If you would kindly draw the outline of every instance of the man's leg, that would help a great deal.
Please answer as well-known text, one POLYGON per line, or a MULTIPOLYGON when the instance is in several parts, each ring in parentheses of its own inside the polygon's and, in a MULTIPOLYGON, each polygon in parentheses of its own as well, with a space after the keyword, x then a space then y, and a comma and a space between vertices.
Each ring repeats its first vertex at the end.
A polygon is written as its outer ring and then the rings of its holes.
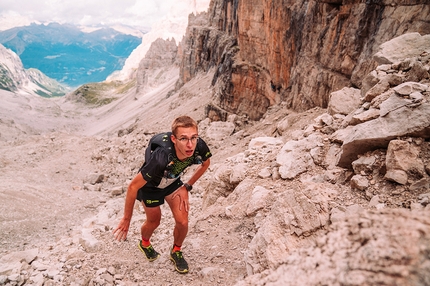
POLYGON ((188 273, 188 265, 182 254, 181 247, 183 243, 188 232, 188 212, 183 207, 180 211, 180 204, 181 200, 177 198, 172 199, 173 194, 171 194, 165 198, 165 199, 169 205, 175 220, 175 227, 173 232, 174 240, 174 245, 170 254, 170 258, 175 265, 175 269, 180 273, 188 273))
POLYGON ((155 229, 159 226, 161 219, 161 211, 160 206, 152 207, 146 207, 144 203, 142 203, 145 211, 146 217, 145 221, 141 227, 141 233, 142 239, 139 243, 139 248, 146 256, 149 261, 152 261, 158 258, 161 255, 151 246, 150 239, 155 229))
POLYGON ((161 217, 161 210, 160 206, 152 207, 146 207, 144 203, 142 202, 146 217, 145 221, 141 227, 141 232, 142 238, 148 239, 149 240, 156 228, 160 225, 161 217))
POLYGON ((175 226, 173 234, 174 238, 174 244, 181 246, 185 239, 188 232, 188 213, 183 207, 182 210, 179 209, 180 205, 180 201, 178 198, 172 199, 173 193, 165 198, 172 212, 173 216, 175 220, 175 226))

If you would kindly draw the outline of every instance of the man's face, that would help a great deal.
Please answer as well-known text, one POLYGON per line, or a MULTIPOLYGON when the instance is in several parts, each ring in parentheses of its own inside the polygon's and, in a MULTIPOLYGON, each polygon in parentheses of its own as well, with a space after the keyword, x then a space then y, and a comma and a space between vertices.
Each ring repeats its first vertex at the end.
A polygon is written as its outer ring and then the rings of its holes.
POLYGON ((178 127, 176 135, 172 135, 172 142, 174 143, 175 147, 176 154, 179 160, 183 160, 193 155, 197 144, 198 138, 197 128, 193 127, 178 127))

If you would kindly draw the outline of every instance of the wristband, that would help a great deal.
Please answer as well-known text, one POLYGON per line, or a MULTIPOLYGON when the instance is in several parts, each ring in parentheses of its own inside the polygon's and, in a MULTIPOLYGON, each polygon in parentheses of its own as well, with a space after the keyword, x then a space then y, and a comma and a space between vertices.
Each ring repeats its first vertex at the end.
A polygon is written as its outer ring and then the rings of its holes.
POLYGON ((191 191, 193 187, 187 183, 185 183, 184 186, 189 193, 191 191))

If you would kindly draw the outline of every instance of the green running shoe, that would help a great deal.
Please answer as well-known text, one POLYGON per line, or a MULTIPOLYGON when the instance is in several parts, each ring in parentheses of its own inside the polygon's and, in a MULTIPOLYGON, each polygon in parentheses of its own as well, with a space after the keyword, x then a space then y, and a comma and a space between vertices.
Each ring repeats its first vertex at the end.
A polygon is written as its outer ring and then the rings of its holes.
POLYGON ((152 246, 152 245, 147 246, 149 247, 144 247, 141 240, 139 240, 138 248, 144 253, 146 257, 149 261, 153 261, 157 259, 160 255, 152 246))
POLYGON ((188 264, 184 258, 183 259, 183 255, 181 251, 177 251, 170 254, 170 258, 173 262, 175 265, 175 267, 176 271, 182 274, 188 273, 188 264))

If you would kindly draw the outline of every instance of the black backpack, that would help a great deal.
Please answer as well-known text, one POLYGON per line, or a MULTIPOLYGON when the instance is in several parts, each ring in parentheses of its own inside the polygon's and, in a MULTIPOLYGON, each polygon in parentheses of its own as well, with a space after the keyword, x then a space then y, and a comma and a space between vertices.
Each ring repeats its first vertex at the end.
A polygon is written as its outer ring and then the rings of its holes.
POLYGON ((173 152, 174 145, 171 139, 172 132, 164 132, 153 136, 150 140, 148 144, 148 146, 145 152, 145 162, 148 162, 150 158, 151 154, 156 148, 161 147, 165 148, 170 151, 169 158, 173 152))
MULTIPOLYGON (((148 146, 145 152, 145 163, 148 162, 152 153, 156 148, 161 147, 166 148, 169 152, 169 160, 173 160, 173 151, 174 145, 171 139, 172 132, 164 132, 153 136, 150 140, 148 144, 148 146)), ((195 158, 193 164, 201 164, 202 162, 202 158, 199 154, 198 148, 196 148, 195 153, 195 158)), ((171 161, 166 168, 167 170, 168 168, 171 163, 171 161)))

